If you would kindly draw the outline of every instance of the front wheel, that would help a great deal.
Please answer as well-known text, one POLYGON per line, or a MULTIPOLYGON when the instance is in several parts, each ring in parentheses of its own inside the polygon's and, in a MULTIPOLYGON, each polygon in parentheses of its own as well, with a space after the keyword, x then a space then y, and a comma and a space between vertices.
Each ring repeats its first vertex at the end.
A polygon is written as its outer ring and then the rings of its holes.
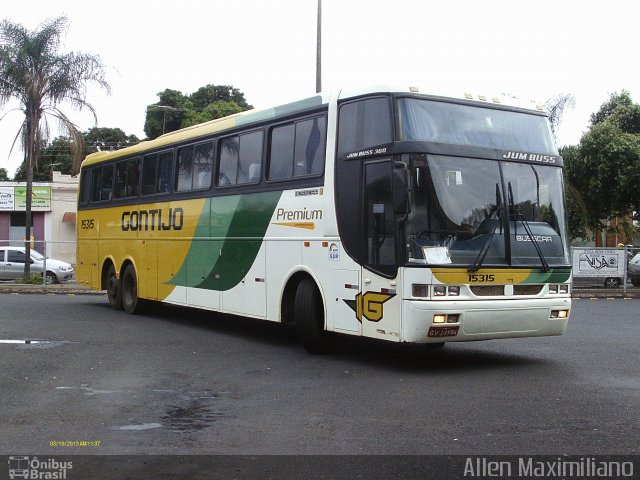
POLYGON ((307 351, 314 354, 325 353, 331 350, 333 343, 333 338, 332 334, 324 330, 324 310, 321 296, 314 282, 310 278, 305 278, 299 283, 296 293, 294 311, 297 333, 303 345, 307 351))
POLYGON ((46 285, 50 285, 58 283, 57 277, 56 276, 53 272, 47 271, 45 275, 45 283, 46 285))
POLYGON ((120 281, 117 279, 116 274, 115 267, 111 264, 106 275, 106 287, 109 304, 111 308, 117 310, 121 310, 123 306, 120 281))
POLYGON ((122 305, 125 311, 130 314, 136 314, 141 312, 143 305, 143 301, 138 298, 137 289, 137 278, 134 266, 130 264, 124 270, 121 279, 121 289, 122 305))

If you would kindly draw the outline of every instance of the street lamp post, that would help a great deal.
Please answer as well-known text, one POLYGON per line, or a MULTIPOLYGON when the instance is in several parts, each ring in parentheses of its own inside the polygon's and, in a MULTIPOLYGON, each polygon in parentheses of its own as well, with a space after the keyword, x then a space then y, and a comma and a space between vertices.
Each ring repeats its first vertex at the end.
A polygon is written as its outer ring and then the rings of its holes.
POLYGON ((317 19, 317 34, 316 57, 316 91, 317 93, 321 92, 321 17, 321 8, 322 0, 318 0, 317 19))
POLYGON ((167 111, 172 112, 176 112, 181 110, 179 109, 171 106, 163 105, 149 105, 147 108, 148 111, 163 111, 163 113, 162 134, 166 133, 165 132, 166 120, 166 115, 167 111))

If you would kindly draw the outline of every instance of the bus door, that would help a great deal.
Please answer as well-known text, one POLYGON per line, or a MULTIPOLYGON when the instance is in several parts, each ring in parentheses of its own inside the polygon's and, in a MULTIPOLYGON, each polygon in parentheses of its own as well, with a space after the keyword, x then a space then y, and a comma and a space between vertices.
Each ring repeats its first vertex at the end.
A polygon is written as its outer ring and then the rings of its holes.
POLYGON ((398 237, 396 216, 393 198, 393 166, 390 158, 369 161, 364 164, 363 212, 364 226, 364 265, 361 271, 361 292, 357 302, 357 312, 362 324, 362 332, 364 336, 396 341, 400 341, 401 321, 401 281, 398 266, 398 237))

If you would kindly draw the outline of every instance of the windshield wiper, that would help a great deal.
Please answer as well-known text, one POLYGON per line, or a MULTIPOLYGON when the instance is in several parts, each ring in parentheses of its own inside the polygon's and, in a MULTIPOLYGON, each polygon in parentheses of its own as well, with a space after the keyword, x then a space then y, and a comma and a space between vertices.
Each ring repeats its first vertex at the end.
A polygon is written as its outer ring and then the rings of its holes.
MULTIPOLYGON (((467 270, 470 272, 474 272, 478 271, 481 267, 488 252, 494 236, 495 234, 495 226, 491 232, 489 236, 485 241, 482 246, 475 260, 468 266, 467 270)), ((499 216, 499 212, 501 208, 501 199, 499 187, 498 183, 496 183, 496 204, 495 209, 487 219, 488 220, 492 220, 495 216, 499 216)), ((500 224, 501 229, 503 224, 500 224)))
MULTIPOLYGON (((550 268, 543 254, 538 242, 533 235, 532 231, 529 224, 515 204, 514 199, 511 182, 508 182, 508 203, 510 212, 513 212, 515 220, 514 223, 514 230, 519 220, 520 220, 536 251, 542 265, 543 272, 549 272, 550 268)), ((514 235, 516 234, 515 230, 514 235)))

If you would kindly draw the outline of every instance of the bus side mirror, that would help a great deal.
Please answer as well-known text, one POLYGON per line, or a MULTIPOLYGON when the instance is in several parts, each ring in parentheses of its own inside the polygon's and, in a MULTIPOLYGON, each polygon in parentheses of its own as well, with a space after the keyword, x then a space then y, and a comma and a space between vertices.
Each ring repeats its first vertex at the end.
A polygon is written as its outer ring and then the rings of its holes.
POLYGON ((409 191, 409 185, 408 170, 404 164, 396 164, 393 169, 392 179, 393 185, 392 184, 394 213, 397 215, 407 216, 410 212, 409 191))

